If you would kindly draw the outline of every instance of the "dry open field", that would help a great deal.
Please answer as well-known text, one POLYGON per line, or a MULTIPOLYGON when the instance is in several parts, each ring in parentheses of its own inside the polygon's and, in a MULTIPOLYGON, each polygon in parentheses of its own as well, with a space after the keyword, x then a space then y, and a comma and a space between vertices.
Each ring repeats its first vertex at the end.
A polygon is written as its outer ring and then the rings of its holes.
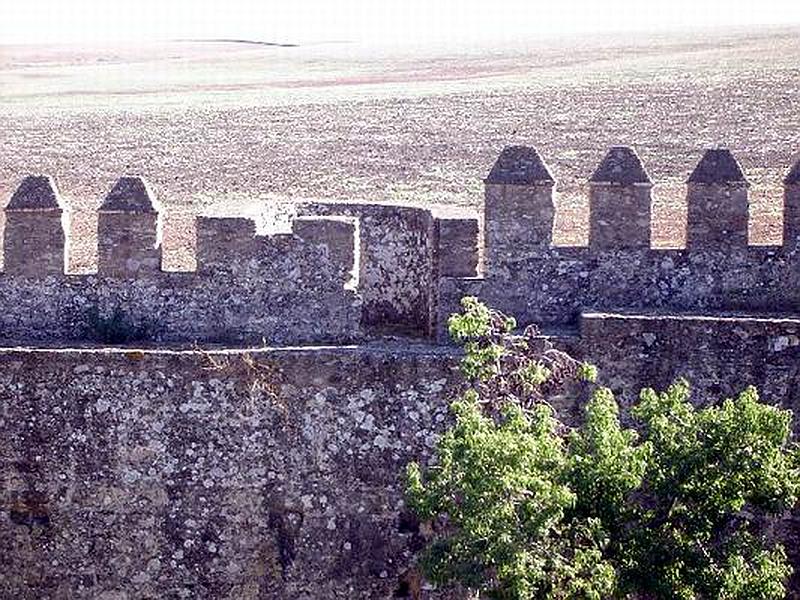
POLYGON ((800 148, 800 28, 649 36, 607 37, 442 50, 382 49, 335 43, 301 47, 276 47, 241 43, 181 42, 121 47, 0 47, 0 196, 5 202, 23 175, 36 171, 54 175, 65 198, 74 209, 71 267, 79 272, 92 268, 92 210, 119 174, 144 174, 170 213, 164 234, 173 267, 185 260, 176 248, 191 236, 186 211, 223 207, 227 212, 261 210, 264 206, 307 197, 396 202, 475 208, 481 197, 481 179, 504 144, 529 143, 539 147, 559 179, 559 241, 577 243, 585 236, 584 183, 609 144, 631 144, 638 150, 657 185, 656 244, 681 243, 683 181, 705 147, 721 145, 733 149, 753 184, 751 239, 762 244, 780 242, 780 181, 800 148))

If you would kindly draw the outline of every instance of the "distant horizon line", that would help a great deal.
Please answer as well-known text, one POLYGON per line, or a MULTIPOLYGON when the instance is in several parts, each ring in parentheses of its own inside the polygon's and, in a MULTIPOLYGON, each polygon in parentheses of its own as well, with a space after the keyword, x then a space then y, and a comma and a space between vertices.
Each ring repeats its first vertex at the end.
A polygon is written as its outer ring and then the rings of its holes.
POLYGON ((593 38, 601 38, 622 35, 630 36, 651 35, 664 36, 688 34, 699 32, 734 33, 754 31, 791 31, 800 29, 800 21, 792 23, 775 23, 720 25, 690 25, 680 28, 651 28, 583 31, 577 30, 541 35, 521 36, 517 34, 507 36, 467 38, 452 40, 438 38, 416 39, 383 42, 367 39, 341 39, 298 41, 273 41, 244 37, 177 37, 129 39, 95 39, 86 41, 72 40, 21 42, 0 42, 0 47, 25 46, 100 46, 117 44, 124 45, 140 45, 166 43, 226 43, 281 48, 296 48, 332 44, 358 44, 400 46, 438 46, 445 44, 456 46, 472 43, 504 42, 513 43, 538 42, 552 40, 567 40, 587 35, 593 38))
POLYGON ((187 43, 234 43, 250 45, 257 45, 275 47, 298 47, 302 44, 290 42, 275 42, 258 40, 243 38, 171 38, 164 41, 187 43))

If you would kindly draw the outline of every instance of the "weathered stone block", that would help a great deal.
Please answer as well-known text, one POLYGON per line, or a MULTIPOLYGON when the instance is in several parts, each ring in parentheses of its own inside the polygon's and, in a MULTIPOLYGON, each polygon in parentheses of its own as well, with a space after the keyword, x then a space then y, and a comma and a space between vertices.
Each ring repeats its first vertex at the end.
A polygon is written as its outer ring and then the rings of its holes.
POLYGON ((319 244, 325 247, 328 254, 340 270, 342 274, 343 281, 354 287, 358 285, 359 275, 360 244, 359 225, 358 219, 351 217, 296 217, 292 222, 292 232, 306 242, 312 244, 319 244))
POLYGON ((230 269, 233 263, 251 255, 254 251, 256 230, 255 222, 251 218, 231 217, 217 217, 199 216, 196 220, 196 229, 197 241, 196 246, 197 268, 198 272, 204 272, 230 269))
POLYGON ((486 184, 485 193, 484 243, 486 255, 486 269, 489 274, 501 263, 541 253, 549 248, 552 242, 552 232, 555 213, 552 183, 543 183, 529 186, 486 184))
POLYGON ((729 150, 707 150, 687 182, 687 247, 694 248, 706 246, 717 247, 721 246, 742 247, 748 245, 748 213, 749 209, 748 192, 749 185, 740 167, 729 150))
POLYGON ((161 259, 160 242, 158 234, 158 214, 137 214, 100 212, 98 219, 98 274, 115 277, 135 277, 154 273, 160 270, 161 259))
POLYGON ((359 262, 359 293, 363 301, 362 325, 369 334, 398 334, 428 337, 436 334, 436 308, 438 300, 438 274, 434 218, 430 210, 407 206, 336 202, 314 202, 301 205, 298 212, 303 215, 347 215, 358 219, 360 243, 359 262))
POLYGON ((477 218, 465 218, 441 217, 436 219, 436 223, 438 239, 438 250, 439 272, 442 277, 473 277, 478 275, 479 253, 479 224, 477 218))
POLYGON ((651 193, 652 183, 636 153, 629 147, 612 147, 590 179, 590 224, 589 245, 591 249, 636 247, 645 248, 650 246, 651 205, 651 193))
POLYGON ((489 275, 503 262, 516 260, 526 256, 540 254, 551 246, 555 210, 553 200, 554 180, 535 148, 515 146, 505 148, 485 180, 484 217, 485 268, 489 275))
POLYGON ((590 224, 589 247, 593 249, 606 248, 620 248, 633 247, 646 248, 650 246, 651 206, 651 184, 644 183, 627 185, 596 183, 591 183, 590 188, 590 224))
POLYGON ((31 277, 43 277, 51 275, 63 275, 65 262, 65 236, 62 221, 63 212, 55 185, 51 178, 44 176, 31 176, 24 179, 5 208, 6 222, 4 241, 4 268, 6 273, 31 277))
POLYGON ((114 277, 132 277, 151 274, 159 271, 161 261, 158 208, 145 182, 138 177, 124 177, 119 179, 106 197, 98 212, 98 272, 102 275, 114 277))

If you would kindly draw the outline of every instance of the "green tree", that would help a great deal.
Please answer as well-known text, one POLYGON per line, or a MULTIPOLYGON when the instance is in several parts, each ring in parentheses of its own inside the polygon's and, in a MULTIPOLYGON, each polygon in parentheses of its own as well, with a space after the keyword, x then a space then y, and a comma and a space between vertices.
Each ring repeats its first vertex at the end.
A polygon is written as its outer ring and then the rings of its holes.
POLYGON ((500 599, 577 598, 782 599, 791 569, 782 546, 768 536, 769 524, 782 512, 796 503, 800 488, 800 450, 791 440, 791 412, 760 403, 754 387, 716 406, 698 409, 690 403, 688 383, 680 380, 661 393, 646 388, 631 412, 637 430, 621 427, 618 403, 609 389, 594 387, 579 427, 571 427, 560 420, 551 399, 580 393, 597 379, 597 369, 554 349, 532 329, 515 336, 515 321, 471 298, 462 300, 463 312, 450 317, 449 334, 466 349, 462 367, 469 389, 452 406, 454 424, 440 438, 434 463, 425 469, 413 462, 407 469, 407 502, 420 518, 433 524, 434 534, 420 561, 427 578, 440 585, 460 584, 487 597, 500 599))

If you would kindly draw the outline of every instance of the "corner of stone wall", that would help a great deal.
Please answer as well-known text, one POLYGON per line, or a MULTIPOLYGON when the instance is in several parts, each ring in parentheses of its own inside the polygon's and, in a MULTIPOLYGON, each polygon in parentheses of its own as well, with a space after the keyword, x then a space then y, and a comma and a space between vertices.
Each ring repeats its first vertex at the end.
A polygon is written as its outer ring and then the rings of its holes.
POLYGON ((300 215, 342 215, 357 218, 359 225, 359 293, 363 299, 362 328, 370 336, 398 335, 416 338, 429 338, 435 335, 437 318, 439 263, 436 226, 431 210, 412 206, 340 202, 307 202, 297 209, 300 215))

